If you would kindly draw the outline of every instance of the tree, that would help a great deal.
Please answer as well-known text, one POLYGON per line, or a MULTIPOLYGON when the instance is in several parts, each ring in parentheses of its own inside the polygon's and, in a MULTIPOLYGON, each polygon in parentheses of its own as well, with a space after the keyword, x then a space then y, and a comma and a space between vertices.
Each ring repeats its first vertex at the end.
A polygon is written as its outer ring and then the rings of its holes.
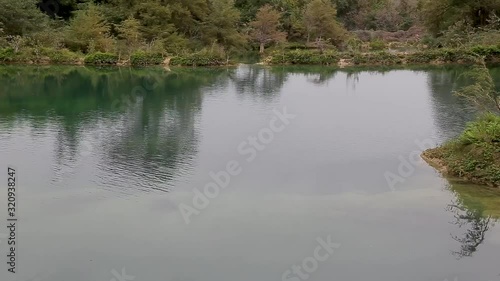
POLYGON ((131 16, 125 20, 119 25, 117 26, 117 30, 120 38, 126 40, 126 43, 130 46, 134 48, 137 47, 138 44, 141 40, 142 35, 141 34, 139 28, 140 30, 140 22, 131 16))
POLYGON ((496 0, 421 0, 420 5, 422 17, 427 27, 433 34, 438 35, 449 27, 462 20, 464 20, 473 27, 478 27, 488 25, 488 19, 494 14, 500 14, 500 1, 496 0))
POLYGON ((270 5, 266 5, 259 9, 256 16, 256 20, 250 23, 253 29, 251 33, 251 37, 260 44, 260 53, 263 53, 266 45, 273 42, 282 42, 286 40, 286 33, 279 31, 281 13, 277 11, 270 5))
POLYGON ((170 21, 175 27, 177 31, 188 38, 197 39, 201 36, 201 29, 211 17, 210 2, 209 0, 190 0, 186 1, 178 0, 162 0, 171 11, 170 21))
POLYGON ((468 227, 465 233, 462 237, 454 235, 451 235, 453 239, 461 244, 459 251, 454 251, 451 253, 460 259, 464 257, 471 257, 478 249, 481 244, 483 244, 487 233, 491 228, 493 218, 490 216, 485 216, 481 209, 469 209, 460 202, 453 204, 448 205, 447 209, 454 213, 456 221, 452 223, 458 225, 461 229, 464 225, 468 227))
POLYGON ((359 14, 360 6, 360 2, 363 0, 335 0, 335 4, 337 9, 337 14, 338 16, 344 23, 348 28, 355 28, 359 26, 356 26, 355 17, 358 12, 359 14))
POLYGON ((48 17, 37 8, 37 0, 24 0, 20 1, 12 0, 0 0, 0 26, 5 34, 10 35, 21 35, 35 31, 38 31, 47 26, 48 21, 48 17))
POLYGON ((145 1, 138 3, 132 7, 132 10, 136 19, 138 19, 141 24, 141 28, 140 29, 143 35, 148 41, 152 41, 156 38, 166 38, 170 35, 176 31, 171 19, 172 17, 172 12, 170 6, 164 5, 158 1, 145 1))
POLYGON ((279 11, 282 15, 281 20, 280 19, 282 29, 287 32, 288 40, 301 40, 305 38, 305 31, 303 21, 303 11, 308 0, 272 0, 272 4, 275 9, 279 11))
POLYGON ((68 44, 85 52, 102 51, 109 52, 113 47, 113 40, 110 36, 110 27, 105 18, 96 5, 92 4, 88 4, 85 9, 79 10, 75 12, 75 16, 71 20, 67 32, 67 42, 68 44))
POLYGON ((235 2, 235 6, 239 9, 242 14, 242 18, 243 22, 247 23, 254 19, 259 8, 260 8, 267 4, 270 4, 271 0, 236 0, 235 2))
POLYGON ((125 54, 129 54, 133 51, 136 50, 140 47, 142 40, 142 35, 140 31, 140 22, 136 19, 131 16, 125 20, 120 24, 116 26, 118 33, 118 38, 122 40, 120 46, 120 50, 124 50, 125 54))
POLYGON ((304 14, 304 21, 307 33, 307 40, 309 43, 311 35, 316 39, 316 43, 321 50, 323 49, 324 42, 332 41, 335 45, 339 45, 346 37, 346 31, 336 19, 337 12, 335 7, 329 0, 312 0, 306 7, 304 14))
POLYGON ((238 27, 241 16, 239 10, 234 7, 234 0, 210 0, 211 16, 204 25, 201 33, 202 40, 205 46, 216 42, 224 46, 226 50, 233 48, 243 48, 243 47, 247 39, 238 31, 238 27))
POLYGON ((488 110, 493 107, 500 112, 500 92, 496 90, 496 85, 485 63, 484 59, 480 58, 475 66, 470 70, 464 74, 467 78, 471 79, 473 83, 460 89, 456 94, 459 96, 463 97, 470 102, 481 109, 488 110))

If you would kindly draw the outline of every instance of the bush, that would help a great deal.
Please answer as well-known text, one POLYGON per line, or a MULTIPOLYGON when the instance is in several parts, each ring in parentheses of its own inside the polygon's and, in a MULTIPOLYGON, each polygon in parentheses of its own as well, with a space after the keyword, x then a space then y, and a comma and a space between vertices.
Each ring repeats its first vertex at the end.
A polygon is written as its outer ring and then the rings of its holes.
POLYGON ((14 49, 10 48, 3 48, 5 49, 0 49, 0 62, 9 62, 13 60, 14 58, 14 49))
POLYGON ((348 51, 351 52, 359 52, 363 51, 363 45, 364 45, 363 41, 356 37, 350 37, 344 44, 343 49, 348 51))
POLYGON ((409 54, 406 59, 407 63, 417 64, 440 63, 473 63, 475 55, 471 50, 461 49, 438 49, 434 50, 430 50, 417 52, 409 54))
POLYGON ((326 51, 322 53, 317 51, 309 50, 294 50, 290 51, 286 51, 282 52, 277 51, 273 53, 270 62, 273 64, 296 64, 305 65, 309 64, 322 65, 326 65, 337 64, 340 58, 339 54, 335 51, 326 51))
POLYGON ((284 49, 291 50, 301 49, 302 50, 310 49, 310 47, 309 47, 305 44, 293 42, 289 42, 285 44, 284 49))
POLYGON ((41 53, 49 58, 51 63, 58 64, 73 64, 78 62, 80 58, 81 57, 77 54, 68 50, 69 49, 60 49, 60 50, 48 48, 44 48, 41 53))
POLYGON ((148 53, 140 51, 136 52, 131 55, 130 60, 131 65, 158 65, 163 63, 164 59, 162 54, 158 53, 148 53))
POLYGON ((118 60, 118 56, 114 54, 97 52, 97 53, 90 54, 86 56, 84 60, 85 64, 104 65, 112 65, 117 64, 118 60))
POLYGON ((365 53, 357 53, 351 54, 352 62, 357 65, 394 65, 401 64, 405 61, 403 55, 394 54, 384 51, 379 52, 365 53))
POLYGON ((375 40, 370 42, 370 49, 376 51, 378 51, 386 49, 386 45, 384 41, 380 40, 375 40))
POLYGON ((462 146, 466 146, 471 144, 492 143, 498 143, 500 146, 500 117, 492 113, 487 113, 479 118, 478 122, 469 123, 465 130, 462 134, 458 139, 458 143, 462 146))
POLYGON ((220 55, 216 54, 211 54, 207 52, 199 52, 195 53, 186 55, 176 56, 171 59, 170 64, 176 66, 221 66, 227 64, 226 59, 220 55))
POLYGON ((466 130, 456 139, 445 144, 441 147, 426 151, 423 155, 428 159, 437 159, 445 167, 448 174, 466 179, 473 182, 493 186, 500 186, 500 116, 491 113, 487 113, 474 122, 468 124, 466 130))
POLYGON ((10 48, 0 49, 0 62, 19 63, 29 63, 38 62, 39 57, 37 55, 34 48, 28 47, 24 47, 21 49, 17 51, 19 52, 17 52, 12 48, 10 48))
POLYGON ((500 46, 475 46, 471 48, 471 52, 475 54, 485 57, 486 60, 489 61, 494 59, 500 57, 500 46))

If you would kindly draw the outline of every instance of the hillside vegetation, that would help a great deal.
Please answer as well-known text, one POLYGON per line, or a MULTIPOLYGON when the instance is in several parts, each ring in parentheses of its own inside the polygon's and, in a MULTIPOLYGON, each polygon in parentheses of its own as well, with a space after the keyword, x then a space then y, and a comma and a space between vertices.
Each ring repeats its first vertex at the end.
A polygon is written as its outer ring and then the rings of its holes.
POLYGON ((470 79, 471 84, 462 88, 457 94, 466 99, 483 111, 482 115, 474 122, 469 123, 463 133, 454 139, 437 148, 425 151, 422 156, 428 163, 436 168, 444 174, 464 179, 475 183, 497 187, 500 187, 500 115, 500 94, 490 73, 484 62, 480 62, 465 74, 470 79))
POLYGON ((500 12, 500 1, 490 0, 254 0, 28 0, 20 1, 0 0, 0 62, 43 63, 84 63, 105 64, 118 62, 142 65, 164 63, 165 58, 176 57, 173 62, 197 65, 227 64, 238 54, 249 52, 271 53, 268 51, 305 49, 318 51, 359 52, 381 51, 390 49, 405 50, 421 50, 431 48, 463 48, 479 45, 497 45, 500 40, 500 21, 496 15, 500 12), (207 57, 199 61, 193 58, 207 57))

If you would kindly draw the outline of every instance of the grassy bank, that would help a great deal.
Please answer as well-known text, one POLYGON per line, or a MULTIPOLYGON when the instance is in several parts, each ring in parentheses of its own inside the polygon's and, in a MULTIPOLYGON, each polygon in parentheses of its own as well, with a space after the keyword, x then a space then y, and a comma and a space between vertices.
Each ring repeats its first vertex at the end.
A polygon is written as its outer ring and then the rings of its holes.
POLYGON ((500 62, 500 46, 477 46, 472 48, 462 49, 432 49, 410 52, 385 51, 362 52, 338 52, 331 50, 326 51, 322 53, 316 50, 287 50, 275 51, 269 56, 264 59, 263 63, 273 65, 295 64, 310 65, 328 65, 349 66, 360 65, 364 66, 389 65, 424 64, 469 64, 474 63, 474 57, 480 56, 484 57, 487 62, 500 62))
MULTIPOLYGON (((271 65, 319 65, 352 66, 381 66, 446 64, 472 64, 474 57, 483 56, 487 62, 500 62, 500 46, 479 46, 466 49, 430 49, 421 51, 409 52, 374 51, 368 52, 339 52, 332 50, 321 52, 317 50, 306 50, 302 49, 274 51, 264 59, 263 63, 271 65)), ((36 48, 25 48, 17 51, 11 48, 0 49, 0 63, 9 64, 56 64, 79 65, 83 64, 90 65, 128 65, 137 66, 160 65, 187 66, 219 66, 234 65, 234 62, 222 53, 203 51, 180 55, 171 55, 151 52, 137 51, 126 57, 122 57, 118 54, 97 52, 88 54, 77 53, 64 49, 36 48)))
POLYGON ((136 66, 166 65, 183 66, 219 66, 230 65, 232 62, 227 59, 223 54, 211 53, 204 51, 181 55, 172 55, 150 52, 138 51, 133 53, 128 57, 122 57, 118 54, 112 53, 97 52, 84 55, 84 54, 70 51, 66 49, 34 48, 26 48, 19 50, 15 50, 11 48, 0 49, 0 64, 18 64, 57 65, 116 65, 123 66, 127 65, 136 66))
POLYGON ((457 138, 437 148, 427 150, 422 155, 423 159, 438 170, 445 175, 461 178, 474 183, 496 187, 500 187, 500 116, 491 113, 487 113, 474 122, 469 123, 465 131, 457 138))

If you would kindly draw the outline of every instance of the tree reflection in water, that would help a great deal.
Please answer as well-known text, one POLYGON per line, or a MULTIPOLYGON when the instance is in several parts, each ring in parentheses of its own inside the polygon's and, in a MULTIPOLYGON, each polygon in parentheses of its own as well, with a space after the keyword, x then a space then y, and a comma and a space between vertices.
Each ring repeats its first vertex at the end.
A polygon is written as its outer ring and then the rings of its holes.
POLYGON ((457 225, 461 229, 465 229, 465 232, 459 235, 450 234, 454 240, 460 243, 460 249, 452 251, 453 255, 460 259, 464 257, 471 257, 477 251, 479 247, 485 240, 487 231, 494 227, 495 223, 500 216, 500 191, 480 186, 470 185, 459 183, 451 183, 450 188, 456 197, 451 204, 448 205, 446 209, 454 214, 455 220, 450 223, 457 225))
POLYGON ((452 253, 459 258, 472 256, 473 254, 484 241, 486 232, 490 229, 491 216, 484 217, 476 210, 468 210, 462 206, 450 204, 447 209, 455 213, 456 220, 454 223, 460 227, 467 227, 466 233, 462 236, 452 235, 453 239, 462 244, 459 251, 453 251, 452 253))

